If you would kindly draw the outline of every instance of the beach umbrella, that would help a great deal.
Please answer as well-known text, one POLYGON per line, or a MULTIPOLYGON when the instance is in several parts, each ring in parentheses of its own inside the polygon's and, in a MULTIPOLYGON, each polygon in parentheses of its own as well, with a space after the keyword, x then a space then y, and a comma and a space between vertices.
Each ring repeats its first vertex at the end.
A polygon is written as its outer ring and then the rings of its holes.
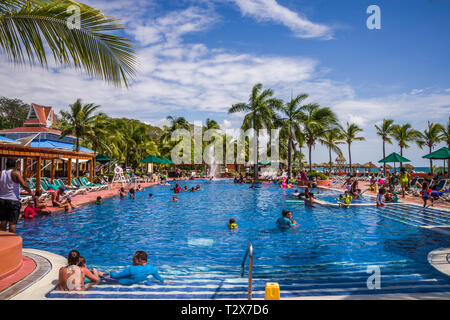
MULTIPOLYGON (((446 160, 450 159, 450 149, 446 147, 444 147, 440 149, 422 157, 422 158, 431 159, 437 159, 446 160)), ((444 174, 445 172, 445 160, 444 162, 444 174)))
POLYGON ((386 169, 392 169, 395 167, 390 166, 392 165, 386 164, 386 169))
POLYGON ((158 157, 154 156, 155 155, 150 155, 150 156, 140 161, 142 163, 154 163, 159 164, 164 163, 163 160, 158 157))
POLYGON ((406 164, 403 166, 407 169, 414 169, 415 167, 410 164, 406 164))
POLYGON ((370 169, 369 170, 370 173, 371 169, 377 169, 378 167, 378 166, 371 162, 368 162, 364 164, 361 166, 364 168, 370 169))
POLYGON ((394 163, 394 169, 395 167, 395 163, 397 162, 402 163, 407 162, 411 162, 410 160, 394 152, 385 158, 379 161, 381 163, 394 163))
POLYGON ((99 162, 109 162, 113 160, 108 157, 102 154, 98 154, 95 158, 96 161, 99 162))
POLYGON ((259 162, 258 161, 258 165, 271 165, 271 162, 267 160, 263 160, 259 162))

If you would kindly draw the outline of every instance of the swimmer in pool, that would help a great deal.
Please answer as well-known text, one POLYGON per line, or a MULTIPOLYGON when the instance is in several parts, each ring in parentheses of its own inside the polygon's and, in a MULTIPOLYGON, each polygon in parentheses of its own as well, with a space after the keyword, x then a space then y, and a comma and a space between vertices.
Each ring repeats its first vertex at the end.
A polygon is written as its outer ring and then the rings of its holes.
POLYGON ((312 207, 316 207, 314 205, 314 200, 316 199, 314 193, 309 193, 309 197, 307 198, 305 198, 305 205, 308 205, 312 207))
POLYGON ((236 223, 236 220, 233 218, 232 217, 229 221, 228 225, 228 229, 232 230, 234 229, 238 229, 238 227, 236 223))
POLYGON ((350 204, 353 198, 349 191, 345 191, 344 195, 342 197, 343 202, 338 202, 338 204, 339 206, 343 206, 348 207, 350 204))
POLYGON ((288 210, 283 210, 282 213, 282 217, 278 218, 277 222, 276 222, 278 227, 283 229, 292 227, 295 225, 292 221, 291 219, 292 217, 292 212, 286 211, 288 210))
POLYGON ((174 202, 178 201, 177 197, 175 196, 173 196, 172 201, 174 202))
POLYGON ((102 197, 100 196, 98 196, 95 203, 97 205, 101 205, 102 203, 102 197))
POLYGON ((127 193, 124 188, 125 187, 121 187, 119 191, 120 197, 122 199, 126 197, 127 193))
POLYGON ((153 194, 151 192, 149 195, 149 198, 152 198, 153 194))
POLYGON ((130 198, 131 199, 135 199, 135 192, 134 188, 132 188, 129 190, 130 198))
POLYGON ((292 194, 297 197, 301 194, 297 191, 299 190, 294 190, 296 191, 292 194))
POLYGON ((198 185, 197 185, 195 190, 197 191, 200 190, 200 186, 198 185))

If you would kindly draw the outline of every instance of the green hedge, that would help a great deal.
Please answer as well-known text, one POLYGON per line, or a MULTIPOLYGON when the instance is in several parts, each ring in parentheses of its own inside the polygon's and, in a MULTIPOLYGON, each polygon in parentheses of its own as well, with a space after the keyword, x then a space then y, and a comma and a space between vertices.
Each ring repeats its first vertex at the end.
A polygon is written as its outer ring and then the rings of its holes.
POLYGON ((329 177, 324 174, 325 173, 319 172, 314 171, 308 175, 310 176, 308 177, 312 178, 316 178, 320 180, 327 180, 328 178, 329 177))

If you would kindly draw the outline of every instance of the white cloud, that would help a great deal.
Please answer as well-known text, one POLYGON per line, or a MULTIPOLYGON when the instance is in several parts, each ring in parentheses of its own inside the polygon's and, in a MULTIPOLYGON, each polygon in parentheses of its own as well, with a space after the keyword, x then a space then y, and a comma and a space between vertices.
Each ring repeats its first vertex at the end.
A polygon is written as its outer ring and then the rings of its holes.
POLYGON ((276 0, 230 0, 238 5, 243 15, 248 15, 260 21, 270 21, 284 25, 290 29, 294 33, 296 37, 303 38, 322 38, 327 40, 332 38, 332 32, 331 28, 322 24, 314 23, 307 19, 304 15, 300 14, 278 4, 276 0))

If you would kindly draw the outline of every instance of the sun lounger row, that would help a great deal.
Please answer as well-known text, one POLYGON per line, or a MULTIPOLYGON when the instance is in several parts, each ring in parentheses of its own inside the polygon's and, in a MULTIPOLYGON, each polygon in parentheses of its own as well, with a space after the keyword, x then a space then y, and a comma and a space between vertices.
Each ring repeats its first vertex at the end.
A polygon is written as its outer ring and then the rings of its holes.
MULTIPOLYGON (((86 194, 87 192, 103 190, 108 188, 108 184, 94 184, 89 181, 86 177, 82 177, 78 178, 72 178, 71 182, 73 182, 71 186, 65 184, 62 179, 53 179, 53 184, 49 178, 41 178, 40 182, 42 194, 39 200, 44 201, 51 197, 51 192, 58 189, 62 186, 65 190, 66 194, 71 196, 75 196, 82 193, 86 194)), ((27 183, 34 193, 36 189, 36 178, 29 178, 27 183)), ((20 201, 24 203, 28 202, 32 197, 27 195, 22 195, 20 201)))

